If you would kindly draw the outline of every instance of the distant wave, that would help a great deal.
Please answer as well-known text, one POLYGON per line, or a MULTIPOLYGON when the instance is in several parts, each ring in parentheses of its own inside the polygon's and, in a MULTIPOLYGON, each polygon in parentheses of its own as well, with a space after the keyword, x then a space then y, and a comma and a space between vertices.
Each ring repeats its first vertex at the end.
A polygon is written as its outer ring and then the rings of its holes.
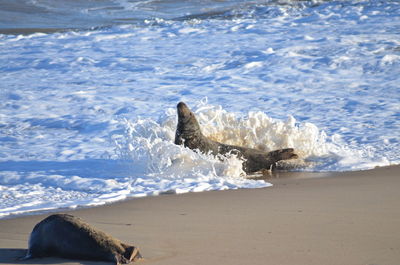
POLYGON ((276 0, 264 1, 241 1, 237 0, 219 1, 214 0, 192 1, 156 1, 152 0, 146 1, 113 0, 95 1, 86 1, 82 0, 72 1, 56 1, 46 0, 42 1, 30 0, 3 0, 0 10, 0 33, 11 34, 73 30, 91 30, 114 25, 129 24, 145 25, 143 21, 156 19, 185 21, 186 20, 225 19, 249 18, 253 17, 258 19, 284 15, 288 11, 319 4, 325 2, 324 0, 312 1, 280 1, 276 0))

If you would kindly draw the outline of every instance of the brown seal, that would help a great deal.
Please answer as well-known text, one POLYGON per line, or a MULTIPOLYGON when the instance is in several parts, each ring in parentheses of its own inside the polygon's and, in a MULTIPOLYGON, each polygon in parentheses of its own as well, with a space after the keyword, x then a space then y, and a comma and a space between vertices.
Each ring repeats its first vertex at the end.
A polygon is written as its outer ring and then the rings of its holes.
POLYGON ((94 228, 80 219, 71 215, 65 214, 55 214, 46 218, 40 222, 34 227, 29 240, 29 246, 27 254, 22 260, 44 257, 54 256, 63 258, 107 261, 111 261, 118 265, 121 264, 127 264, 142 258, 137 248, 133 246, 127 245, 105 233, 94 228))
POLYGON ((207 138, 202 133, 199 124, 194 114, 190 110, 185 103, 181 102, 177 105, 178 123, 175 138, 175 144, 179 145, 183 145, 193 150, 198 150, 203 153, 207 154, 210 153, 214 155, 222 154, 223 155, 230 153, 235 154, 240 158, 244 159, 243 170, 247 173, 252 173, 263 170, 268 170, 274 167, 276 163, 281 160, 293 159, 299 157, 294 153, 294 149, 290 148, 277 150, 270 152, 265 152, 260 150, 238 146, 229 145, 217 142, 207 138))

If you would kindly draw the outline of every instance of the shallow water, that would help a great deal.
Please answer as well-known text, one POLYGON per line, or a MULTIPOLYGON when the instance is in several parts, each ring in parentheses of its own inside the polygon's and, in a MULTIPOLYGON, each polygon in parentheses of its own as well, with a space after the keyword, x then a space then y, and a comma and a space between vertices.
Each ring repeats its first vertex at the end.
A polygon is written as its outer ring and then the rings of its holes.
POLYGON ((165 192, 183 192, 269 186, 266 182, 246 179, 241 168, 241 161, 234 157, 223 160, 194 152, 173 144, 176 122, 175 105, 184 100, 195 112, 206 135, 223 142, 268 150, 289 147, 295 147, 301 158, 284 165, 290 170, 315 172, 359 170, 400 163, 400 81, 400 4, 395 1, 294 1, 243 2, 239 1, 65 1, 9 1, 0 8, 0 28, 13 33, 51 28, 54 33, 35 33, 27 35, 0 35, 0 206, 0 216, 65 207, 102 204, 130 197, 156 195, 165 192), (6 20, 16 15, 19 19, 15 25, 6 20))

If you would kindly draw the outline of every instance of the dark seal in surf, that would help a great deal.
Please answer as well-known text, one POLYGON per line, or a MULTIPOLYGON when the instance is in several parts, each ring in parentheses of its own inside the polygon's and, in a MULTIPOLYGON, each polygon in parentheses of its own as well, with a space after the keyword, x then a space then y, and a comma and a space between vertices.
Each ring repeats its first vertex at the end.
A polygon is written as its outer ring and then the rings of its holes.
POLYGON ((40 222, 34 227, 29 240, 29 246, 27 254, 22 260, 36 258, 55 256, 63 258, 105 261, 115 262, 115 264, 127 264, 142 258, 137 248, 133 246, 127 245, 105 233, 94 228, 80 219, 71 215, 65 214, 55 214, 46 218, 40 222))
POLYGON ((247 173, 252 173, 263 170, 268 170, 274 167, 278 161, 292 159, 299 157, 294 152, 294 148, 289 148, 277 150, 270 152, 265 152, 260 150, 238 146, 229 145, 217 142, 207 138, 203 135, 198 122, 194 114, 190 110, 185 103, 181 102, 177 105, 178 123, 175 138, 175 144, 179 145, 183 145, 193 150, 198 150, 203 153, 217 155, 219 154, 224 155, 230 153, 235 154, 240 158, 244 159, 243 170, 247 173))

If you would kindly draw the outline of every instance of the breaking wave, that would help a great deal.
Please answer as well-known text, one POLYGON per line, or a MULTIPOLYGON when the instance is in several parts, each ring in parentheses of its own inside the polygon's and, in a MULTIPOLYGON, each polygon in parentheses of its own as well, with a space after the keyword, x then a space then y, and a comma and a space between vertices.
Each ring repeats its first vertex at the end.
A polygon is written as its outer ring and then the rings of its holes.
MULTIPOLYGON (((283 148, 294 148, 300 159, 279 162, 281 168, 289 170, 324 171, 332 170, 343 171, 361 167, 372 168, 389 162, 384 158, 378 160, 364 150, 353 149, 343 141, 339 135, 329 136, 315 125, 307 122, 299 123, 294 117, 289 116, 286 121, 271 118, 263 112, 250 112, 243 116, 224 110, 221 106, 212 106, 203 101, 193 108, 202 129, 203 134, 213 140, 224 143, 258 149, 267 152, 283 148)), ((138 168, 142 170, 141 174, 150 174, 173 177, 206 176, 240 178, 245 176, 242 166, 243 161, 232 155, 225 157, 216 157, 212 155, 202 154, 184 147, 175 145, 174 140, 177 121, 175 109, 168 109, 165 114, 156 121, 149 119, 139 119, 135 121, 124 120, 125 128, 124 135, 114 135, 118 153, 121 159, 131 160, 136 172, 138 168)))

